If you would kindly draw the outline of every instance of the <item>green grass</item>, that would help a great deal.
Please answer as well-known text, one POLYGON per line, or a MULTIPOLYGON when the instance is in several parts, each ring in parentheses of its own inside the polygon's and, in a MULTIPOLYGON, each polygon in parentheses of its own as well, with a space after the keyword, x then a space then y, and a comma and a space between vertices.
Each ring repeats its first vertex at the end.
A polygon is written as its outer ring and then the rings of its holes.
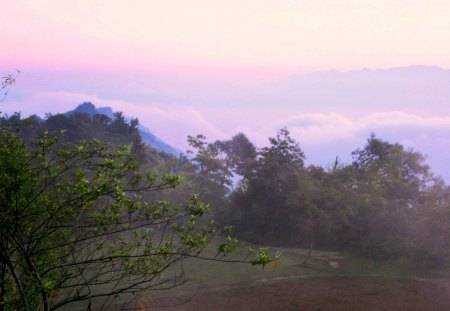
POLYGON ((309 270, 311 274, 314 274, 318 276, 375 276, 398 277, 415 277, 422 276, 425 274, 429 275, 429 271, 421 271, 411 266, 398 261, 390 260, 377 260, 360 257, 349 253, 342 254, 343 259, 331 259, 339 264, 337 268, 332 268, 326 260, 312 258, 305 264, 302 265, 309 270))
MULTIPOLYGON (((191 259, 187 260, 184 266, 186 274, 191 282, 196 282, 210 289, 232 286, 248 286, 254 283, 277 277, 286 277, 294 275, 307 275, 309 271, 300 265, 301 257, 283 253, 276 268, 272 262, 264 268, 260 266, 253 266, 248 263, 218 262, 198 259, 191 259)), ((240 260, 245 258, 247 254, 247 250, 243 248, 236 253, 228 256, 224 260, 240 260)), ((210 245, 205 253, 206 256, 213 256, 216 252, 216 246, 210 245)), ((274 255, 277 249, 268 249, 274 255)), ((257 246, 252 245, 252 248, 258 249, 257 246)))
POLYGON ((409 277, 416 276, 420 272, 398 261, 382 260, 376 260, 359 257, 351 254, 345 254, 345 260, 343 260, 338 268, 333 270, 331 273, 335 275, 360 276, 362 275, 367 276, 379 276, 402 277, 409 277))
MULTIPOLYGON (((183 262, 183 267, 187 280, 186 284, 175 289, 158 291, 149 291, 143 294, 147 299, 167 297, 186 297, 204 291, 213 291, 232 288, 252 287, 272 282, 315 277, 340 276, 376 276, 399 277, 417 277, 421 273, 408 266, 395 261, 380 261, 367 259, 348 254, 338 254, 344 258, 335 258, 336 254, 330 252, 314 250, 312 257, 304 264, 304 259, 307 251, 302 249, 288 249, 280 248, 282 256, 276 269, 271 263, 264 268, 260 266, 253 266, 248 263, 240 263, 218 262, 199 259, 188 259, 183 262), (339 266, 333 269, 328 260, 338 262, 339 266)), ((245 258, 247 252, 244 248, 224 259, 237 260, 245 258)), ((209 246, 203 256, 210 257, 215 256, 217 246, 220 240, 216 240, 214 244, 209 246)), ((165 275, 175 274, 181 271, 179 266, 176 271, 167 271, 165 275)), ((118 302, 124 302, 126 298, 119 298, 118 302)), ((258 249, 257 245, 251 247, 258 249)), ((276 248, 271 251, 275 253, 276 248)))

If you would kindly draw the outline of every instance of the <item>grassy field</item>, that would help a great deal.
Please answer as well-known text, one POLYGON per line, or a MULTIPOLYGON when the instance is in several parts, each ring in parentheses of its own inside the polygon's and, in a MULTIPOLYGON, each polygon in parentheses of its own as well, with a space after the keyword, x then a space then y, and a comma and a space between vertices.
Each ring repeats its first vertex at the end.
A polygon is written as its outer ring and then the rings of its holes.
MULTIPOLYGON (((142 294, 135 303, 124 306, 122 299, 110 308, 117 310, 125 309, 130 310, 281 310, 450 310, 450 278, 442 271, 418 271, 398 262, 374 261, 347 254, 314 250, 312 257, 305 265, 304 260, 307 251, 302 249, 286 248, 279 248, 283 255, 276 268, 272 264, 264 268, 241 263, 229 263, 189 259, 183 265, 187 281, 185 285, 174 289, 161 291, 150 291, 142 294)), ((246 254, 242 252, 229 259, 241 258, 246 254)), ((208 251, 210 255, 214 253, 214 247, 210 247, 208 251)))
MULTIPOLYGON (((399 262, 376 261, 357 257, 349 254, 321 251, 314 251, 310 260, 304 265, 306 250, 281 248, 283 255, 277 269, 270 266, 263 269, 246 265, 195 261, 188 265, 187 271, 190 276, 190 284, 153 301, 153 310, 450 310, 450 278, 442 271, 418 271, 399 262)), ((144 297, 142 307, 148 299, 144 297)))

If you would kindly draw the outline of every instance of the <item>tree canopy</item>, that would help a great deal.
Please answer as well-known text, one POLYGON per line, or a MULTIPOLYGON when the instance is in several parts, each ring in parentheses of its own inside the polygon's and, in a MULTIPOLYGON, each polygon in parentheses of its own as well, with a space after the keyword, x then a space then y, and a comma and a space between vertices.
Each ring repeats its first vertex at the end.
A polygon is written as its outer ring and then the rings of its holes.
MULTIPOLYGON (((113 119, 100 115, 90 116, 79 112, 68 115, 49 115, 43 120, 34 116, 23 120, 19 114, 1 117, 0 162, 0 204, 3 208, 0 221, 2 309, 57 309, 81 301, 98 306, 99 300, 106 305, 124 295, 130 298, 142 290, 169 288, 183 283, 185 279, 181 263, 187 257, 204 258, 202 252, 217 233, 225 237, 212 260, 219 260, 235 249, 237 241, 227 231, 219 232, 215 225, 232 225, 234 234, 247 241, 269 245, 332 249, 351 252, 377 259, 401 259, 416 266, 431 267, 447 265, 450 258, 450 189, 442 179, 432 174, 421 153, 371 135, 364 146, 354 150, 351 163, 343 163, 337 157, 328 168, 305 164, 306 157, 300 145, 285 128, 278 131, 265 147, 257 148, 242 132, 226 140, 208 142, 204 135, 188 136, 191 153, 176 158, 150 148, 144 145, 137 129, 137 118, 128 123, 120 112, 113 119)), ((263 250, 244 261, 264 265, 277 258, 263 250)))
MULTIPOLYGON (((120 297, 134 298, 137 293, 151 289, 164 289, 180 285, 186 280, 181 262, 190 257, 202 258, 202 252, 218 232, 212 220, 203 220, 211 208, 195 194, 181 202, 173 203, 167 198, 148 195, 177 187, 183 178, 169 173, 161 174, 142 170, 132 151, 133 145, 118 145, 114 147, 96 140, 65 141, 62 134, 56 136, 45 131, 26 144, 21 138, 22 132, 10 127, 0 127, 0 204, 2 211, 0 220, 1 292, 1 309, 6 310, 55 310, 85 300, 89 309, 94 303, 97 309, 105 308, 120 297)), ((209 259, 224 260, 224 256, 236 248, 236 240, 229 236, 217 249, 217 254, 209 259)), ((238 261, 264 265, 274 259, 263 249, 253 256, 238 261)))

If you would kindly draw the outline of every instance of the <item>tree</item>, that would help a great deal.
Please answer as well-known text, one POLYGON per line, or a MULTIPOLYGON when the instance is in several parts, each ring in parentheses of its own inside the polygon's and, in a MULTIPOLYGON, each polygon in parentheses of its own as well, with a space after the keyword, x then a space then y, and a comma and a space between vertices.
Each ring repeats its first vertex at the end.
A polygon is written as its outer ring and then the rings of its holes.
MULTIPOLYGON (((141 172, 135 160, 131 157, 128 146, 112 148, 98 141, 84 141, 74 144, 66 144, 60 138, 44 133, 30 146, 25 145, 18 134, 6 128, 0 128, 0 205, 2 209, 0 217, 0 310, 55 310, 84 300, 89 310, 93 305, 97 309, 105 308, 119 297, 134 299, 138 293, 150 289, 164 289, 180 285, 186 280, 180 264, 187 257, 203 258, 201 253, 217 232, 210 221, 200 225, 199 220, 209 211, 209 206, 194 195, 184 205, 172 204, 167 200, 147 201, 143 199, 146 193, 175 187, 182 181, 179 176, 168 174, 159 177, 154 174, 141 172)), ((229 237, 224 243, 218 246, 215 260, 220 260, 236 247, 236 240, 229 237)), ((264 249, 249 263, 266 265, 272 259, 264 249)))
POLYGON ((447 264, 450 257, 450 188, 441 180, 439 179, 424 192, 420 200, 420 206, 412 211, 412 223, 408 231, 412 246, 408 254, 414 263, 423 268, 439 268, 447 264))
POLYGON ((236 174, 246 180, 250 179, 253 174, 255 170, 257 154, 256 148, 243 133, 238 133, 229 140, 221 141, 216 141, 214 144, 215 147, 226 155, 226 164, 234 174, 236 174))
POLYGON ((15 74, 9 74, 3 77, 1 81, 0 82, 0 92, 3 92, 3 96, 0 100, 0 102, 4 100, 8 94, 8 87, 15 84, 17 76, 20 74, 20 71, 17 69, 15 74))
POLYGON ((291 137, 288 129, 281 129, 275 137, 269 138, 270 146, 262 148, 258 151, 258 156, 255 163, 248 161, 252 166, 247 180, 243 183, 239 184, 233 193, 232 198, 233 207, 239 215, 236 226, 239 231, 250 234, 248 238, 260 241, 260 239, 282 240, 287 243, 295 239, 296 213, 299 210, 288 203, 289 198, 293 191, 297 191, 304 168, 304 154, 297 143, 291 137))
POLYGON ((205 136, 200 135, 188 136, 188 142, 191 148, 187 153, 192 155, 192 160, 184 164, 180 172, 187 182, 179 188, 185 192, 193 193, 197 193, 209 203, 212 205, 215 216, 222 211, 228 206, 228 201, 227 196, 229 192, 232 181, 231 180, 232 173, 216 144, 208 143, 205 136))
POLYGON ((356 246, 366 255, 374 257, 391 257, 406 253, 411 246, 412 242, 408 233, 414 217, 413 212, 422 206, 422 199, 428 188, 432 186, 436 180, 430 172, 428 167, 424 162, 424 156, 417 152, 410 150, 406 150, 399 144, 392 144, 377 138, 372 134, 369 138, 364 148, 356 150, 352 154, 354 158, 352 169, 353 173, 351 186, 357 196, 355 203, 355 212, 353 237, 356 242, 356 246))

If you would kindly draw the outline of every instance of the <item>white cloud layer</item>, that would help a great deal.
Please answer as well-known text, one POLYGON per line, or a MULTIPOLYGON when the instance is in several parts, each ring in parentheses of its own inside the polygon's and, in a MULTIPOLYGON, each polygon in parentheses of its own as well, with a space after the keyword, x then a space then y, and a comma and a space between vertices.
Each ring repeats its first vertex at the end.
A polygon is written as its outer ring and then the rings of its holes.
POLYGON ((399 142, 407 148, 412 148, 427 155, 428 162, 437 175, 442 175, 446 180, 450 180, 450 170, 445 162, 450 156, 450 116, 436 116, 426 117, 398 111, 371 113, 361 118, 352 120, 344 115, 336 113, 318 114, 305 114, 297 115, 285 121, 278 122, 276 125, 281 128, 284 124, 291 131, 292 135, 300 144, 305 151, 311 163, 315 163, 325 165, 333 160, 336 155, 345 161, 351 161, 350 152, 363 146, 370 133, 374 133, 379 137, 390 142, 399 142))
POLYGON ((337 140, 347 140, 356 138, 371 132, 382 133, 400 139, 409 139, 413 137, 426 136, 438 136, 447 137, 450 132, 450 117, 446 116, 442 117, 438 116, 426 117, 399 111, 392 111, 390 112, 384 112, 372 113, 362 118, 353 120, 342 114, 337 113, 317 114, 303 114, 297 115, 285 121, 278 122, 277 127, 287 126, 295 136, 303 142, 319 144, 337 140))
POLYGON ((110 106, 116 111, 122 111, 130 117, 138 117, 141 123, 166 142, 183 150, 187 150, 186 136, 202 133, 210 140, 229 138, 239 132, 243 132, 258 146, 266 145, 268 137, 275 135, 276 131, 286 126, 305 152, 309 163, 323 165, 331 163, 337 155, 345 162, 351 161, 351 151, 364 146, 367 137, 373 132, 380 138, 393 142, 398 142, 428 155, 430 165, 438 175, 444 176, 446 180, 450 181, 450 170, 446 162, 450 155, 450 116, 425 116, 399 111, 390 111, 369 113, 360 118, 352 118, 340 113, 299 114, 283 119, 266 117, 261 121, 245 122, 246 117, 236 111, 234 118, 230 112, 225 117, 220 115, 220 109, 207 112, 191 106, 169 105, 156 102, 143 104, 122 100, 103 99, 95 95, 78 92, 35 92, 25 98, 16 99, 12 98, 0 103, 0 110, 9 114, 19 110, 23 115, 36 114, 43 116, 47 112, 57 113, 70 110, 80 103, 86 101, 92 101, 97 107, 110 106), (219 123, 211 120, 218 120, 222 117, 228 119, 219 123))

